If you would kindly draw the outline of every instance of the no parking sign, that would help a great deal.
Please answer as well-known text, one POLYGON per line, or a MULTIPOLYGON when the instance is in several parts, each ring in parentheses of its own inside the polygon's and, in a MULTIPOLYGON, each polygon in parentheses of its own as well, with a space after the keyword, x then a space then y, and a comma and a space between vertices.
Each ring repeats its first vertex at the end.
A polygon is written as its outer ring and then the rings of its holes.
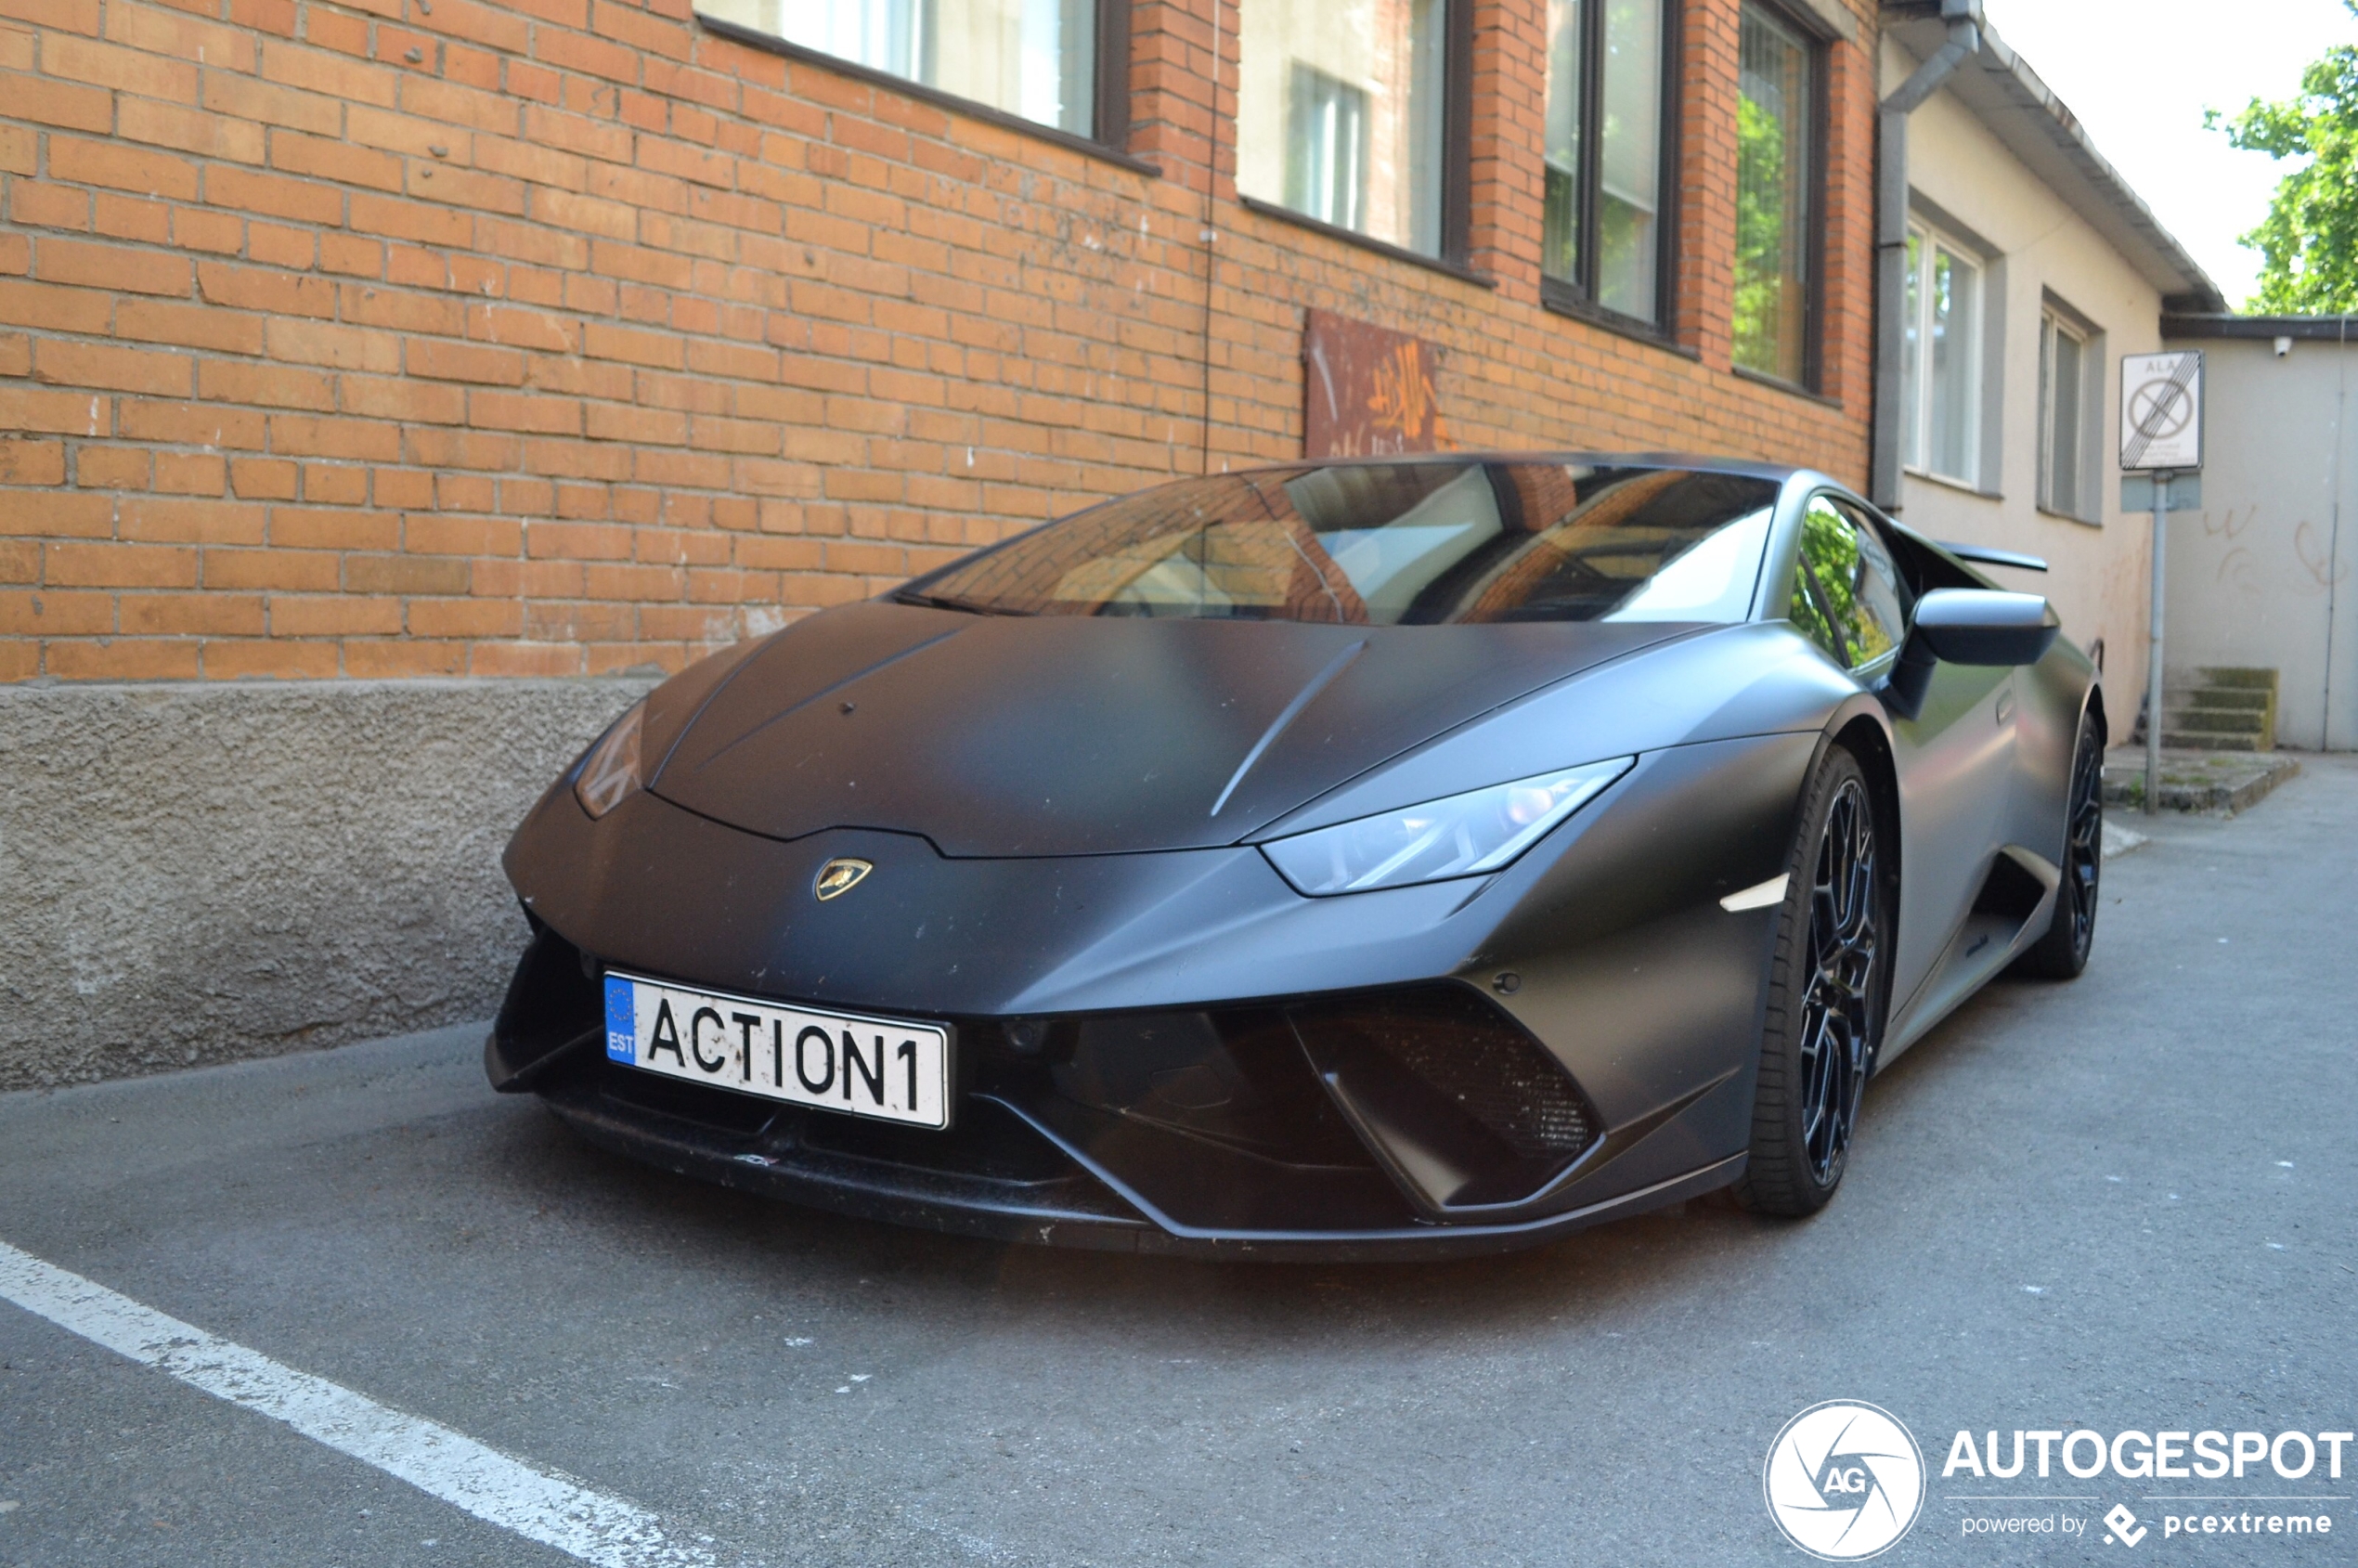
POLYGON ((2123 356, 2121 366, 2120 468, 2127 471, 2194 471, 2202 467, 2202 354, 2198 349, 2123 356))

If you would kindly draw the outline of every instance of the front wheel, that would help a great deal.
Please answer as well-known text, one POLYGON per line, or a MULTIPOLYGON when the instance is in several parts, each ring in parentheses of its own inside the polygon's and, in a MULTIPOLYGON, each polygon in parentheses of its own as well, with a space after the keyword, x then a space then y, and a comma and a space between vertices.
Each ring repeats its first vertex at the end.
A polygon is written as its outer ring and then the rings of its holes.
POLYGON ((2103 813, 2103 747, 2097 719, 2092 712, 2083 717, 2077 740, 2067 809, 2066 842, 2062 875, 2049 928, 2015 963, 2020 972, 2034 977, 2062 979, 2075 978, 2085 969, 2092 949, 2101 875, 2103 813))
POLYGON ((1895 888, 1869 781, 1855 757, 1836 746, 1828 751, 1807 792, 1776 940, 1756 1091, 1751 1154, 1734 1195, 1748 1210, 1787 1216, 1807 1215, 1823 1207, 1841 1182, 1867 1079, 1872 1069, 1885 1020, 1895 888))

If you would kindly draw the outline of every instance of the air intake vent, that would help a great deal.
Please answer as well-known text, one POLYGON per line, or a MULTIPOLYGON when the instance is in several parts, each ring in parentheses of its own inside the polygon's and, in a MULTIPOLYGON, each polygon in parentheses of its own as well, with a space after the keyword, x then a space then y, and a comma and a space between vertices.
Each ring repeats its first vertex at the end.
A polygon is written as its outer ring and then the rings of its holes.
POLYGON ((1558 1062, 1511 1018, 1466 988, 1447 984, 1296 1006, 1289 1014, 1312 1061, 1359 1132, 1413 1198, 1432 1212, 1510 1204, 1532 1196, 1589 1147, 1600 1134, 1595 1114, 1558 1062))

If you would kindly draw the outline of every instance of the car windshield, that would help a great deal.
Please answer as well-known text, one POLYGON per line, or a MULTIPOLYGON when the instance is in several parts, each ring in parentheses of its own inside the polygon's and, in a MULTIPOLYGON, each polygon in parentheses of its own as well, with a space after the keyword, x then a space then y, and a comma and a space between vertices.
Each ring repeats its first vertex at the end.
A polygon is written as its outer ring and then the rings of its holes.
POLYGON ((961 562, 902 590, 903 600, 991 614, 1247 619, 1371 625, 1610 620, 1735 622, 1748 616, 1779 486, 1768 479, 1691 470, 1548 462, 1415 462, 1302 466, 1185 480, 1107 503, 961 562))

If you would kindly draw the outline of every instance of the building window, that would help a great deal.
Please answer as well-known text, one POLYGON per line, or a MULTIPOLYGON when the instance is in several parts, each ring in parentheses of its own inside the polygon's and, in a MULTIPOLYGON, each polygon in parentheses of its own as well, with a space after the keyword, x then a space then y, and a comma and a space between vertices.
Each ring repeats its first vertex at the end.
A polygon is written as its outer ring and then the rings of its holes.
POLYGON ((1661 319, 1666 59, 1664 0, 1548 0, 1542 272, 1606 309, 1650 322, 1661 319))
POLYGON ((1340 80, 1298 60, 1292 63, 1288 88, 1288 131, 1285 205, 1323 221, 1359 232, 1365 226, 1365 192, 1368 146, 1368 93, 1363 88, 1340 80))
POLYGON ((1812 382, 1817 163, 1818 59, 1813 43, 1772 9, 1747 0, 1741 10, 1737 140, 1737 218, 1732 358, 1740 368, 1802 385, 1812 382))
POLYGON ((2042 315, 2040 370, 2040 505, 2048 511, 2087 520, 2096 512, 2090 504, 2087 455, 2095 447, 2091 435, 2091 336, 2050 310, 2042 315))
POLYGON ((700 14, 1084 137, 1108 135, 1097 123, 1099 0, 695 0, 700 14))
POLYGON ((1924 228, 1911 227, 1907 243, 1908 279, 1903 305, 1902 402, 1903 462, 1910 467, 1971 486, 1978 484, 1981 392, 1980 326, 1982 267, 1962 250, 1924 228))
POLYGON ((1246 0, 1239 25, 1241 76, 1237 115, 1237 186, 1240 193, 1421 254, 1440 256, 1444 249, 1445 112, 1449 0, 1246 0))

